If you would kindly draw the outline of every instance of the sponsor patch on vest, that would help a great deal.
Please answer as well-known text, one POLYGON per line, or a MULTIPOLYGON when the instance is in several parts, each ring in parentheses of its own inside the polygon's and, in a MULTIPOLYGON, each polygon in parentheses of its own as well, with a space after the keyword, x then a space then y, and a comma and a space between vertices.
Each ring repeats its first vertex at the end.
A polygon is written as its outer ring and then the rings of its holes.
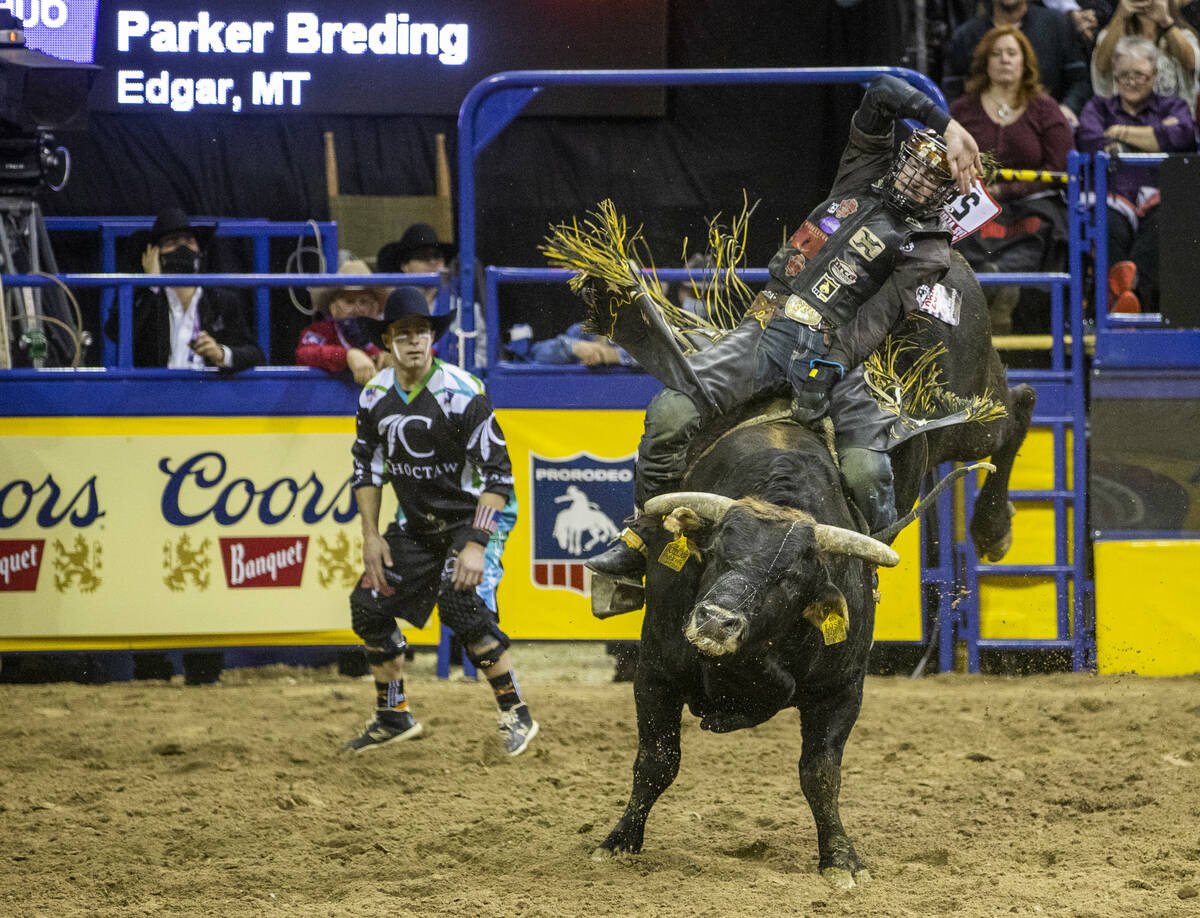
POLYGON ((807 261, 806 257, 802 254, 797 253, 791 256, 788 260, 785 266, 785 274, 789 277, 794 277, 805 268, 807 261))
POLYGON ((837 218, 843 220, 852 215, 858 210, 858 203, 856 199, 851 198, 843 201, 837 204, 834 213, 837 218))
POLYGON ((939 283, 931 287, 927 285, 920 285, 915 292, 917 298, 919 311, 932 316, 952 326, 957 326, 960 320, 961 304, 961 294, 957 289, 947 288, 939 283))
POLYGON ((827 272, 820 279, 812 288, 813 293, 821 302, 826 302, 839 290, 841 285, 836 282, 827 272))
POLYGON ((866 227, 862 227, 851 237, 850 246, 867 261, 872 261, 885 250, 885 245, 873 232, 866 227))
POLYGON ((819 223, 821 230, 828 234, 833 234, 840 228, 841 224, 840 220, 831 216, 826 216, 821 219, 819 223))
POLYGON ((851 264, 839 258, 836 257, 831 260, 829 267, 830 272, 841 284, 848 285, 854 284, 857 280, 857 276, 851 264))
POLYGON ((828 235, 807 219, 788 241, 789 246, 796 249, 810 259, 814 257, 828 239, 828 235))

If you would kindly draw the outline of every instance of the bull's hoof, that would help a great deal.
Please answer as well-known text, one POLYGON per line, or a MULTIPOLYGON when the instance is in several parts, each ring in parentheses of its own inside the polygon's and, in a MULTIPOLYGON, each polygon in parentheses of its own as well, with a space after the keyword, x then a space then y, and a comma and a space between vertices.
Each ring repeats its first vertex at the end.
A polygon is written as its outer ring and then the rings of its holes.
POLYGON ((608 860, 616 856, 616 852, 606 848, 599 846, 592 851, 590 860, 599 862, 608 860))
POLYGON ((821 877, 834 888, 842 890, 849 890, 866 884, 872 879, 869 870, 863 867, 856 870, 840 867, 830 867, 821 870, 821 877))
POLYGON ((1010 501, 1007 505, 1007 518, 1005 531, 991 541, 978 540, 977 547, 980 557, 990 563, 997 563, 1002 560, 1012 546, 1013 538, 1011 519, 1015 516, 1016 510, 1015 505, 1010 501))

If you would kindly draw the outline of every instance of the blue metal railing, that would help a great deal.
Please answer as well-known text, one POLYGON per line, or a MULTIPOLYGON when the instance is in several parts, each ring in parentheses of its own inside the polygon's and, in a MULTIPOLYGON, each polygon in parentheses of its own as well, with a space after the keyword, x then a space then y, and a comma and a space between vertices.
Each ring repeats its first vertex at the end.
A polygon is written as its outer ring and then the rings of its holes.
MULTIPOLYGON (((355 275, 331 273, 319 274, 210 274, 158 275, 109 273, 105 274, 59 274, 57 279, 70 288, 114 291, 118 313, 119 335, 115 345, 106 338, 105 342, 116 350, 115 360, 106 360, 104 365, 122 369, 133 369, 133 345, 132 338, 134 289, 149 287, 189 287, 197 285, 219 287, 254 288, 259 305, 256 314, 257 337, 264 354, 270 355, 271 333, 269 305, 264 306, 269 288, 305 286, 394 286, 405 285, 434 286, 441 283, 441 276, 436 273, 383 274, 355 275)), ((56 287, 55 279, 37 275, 5 275, 2 282, 9 287, 56 287)), ((443 312, 447 297, 442 296, 439 302, 443 312)), ((102 325, 108 316, 102 315, 102 325)))
MULTIPOLYGON (((943 108, 947 107, 941 90, 928 76, 906 68, 886 67, 836 68, 658 69, 630 70, 548 70, 508 71, 492 75, 476 84, 465 97, 458 116, 458 159, 460 272, 457 279, 459 293, 465 303, 471 300, 468 292, 475 290, 476 228, 476 206, 475 163, 483 149, 545 88, 557 86, 604 86, 617 87, 779 84, 827 84, 869 81, 886 73, 905 80, 925 92, 943 108)), ((467 309, 462 318, 464 332, 469 333, 475 325, 467 309)), ((466 356, 467 366, 473 365, 473 349, 466 356)), ((468 336, 465 347, 474 347, 468 336)))
MULTIPOLYGON (((1055 486, 1050 495, 1056 507, 1056 563, 1053 571, 1058 587, 1056 617, 1059 640, 1068 635, 1075 670, 1090 665, 1095 641, 1086 615, 1091 591, 1087 577, 1085 481, 1086 465, 1081 252, 1087 223, 1079 187, 1088 174, 1078 152, 1069 156, 1069 225, 1071 232, 1070 275, 994 275, 986 282, 1043 284, 1051 287, 1053 337, 1050 374, 1037 374, 1042 384, 1061 388, 1058 399, 1070 403, 1068 415, 1051 419, 1055 432, 1055 486), (1062 287, 1070 289, 1070 320, 1073 348, 1069 369, 1065 365, 1062 287), (1064 430, 1069 425, 1072 430, 1073 488, 1069 496, 1065 487, 1064 430), (1073 509, 1071 537, 1075 546, 1070 566, 1061 562, 1066 556, 1065 504, 1069 501, 1073 509), (1068 593, 1072 607, 1067 614, 1068 593), (1075 587, 1067 590, 1067 578, 1075 587)), ((476 194, 474 176, 475 161, 485 148, 543 88, 556 85, 671 86, 763 83, 805 83, 864 82, 886 72, 908 80, 945 107, 942 92, 924 75, 900 68, 799 68, 750 70, 526 71, 497 74, 476 85, 465 98, 459 113, 459 236, 461 256, 460 292, 474 290, 476 194)), ((938 584, 939 663, 944 670, 953 666, 953 644, 959 624, 964 626, 970 670, 979 670, 979 648, 1002 644, 980 638, 978 576, 992 571, 977 567, 967 545, 953 550, 948 494, 939 503, 938 523, 941 551, 937 569, 925 570, 923 546, 922 583, 938 584), (951 563, 966 567, 973 601, 956 609, 950 598, 951 563)), ((564 276, 536 269, 490 268, 487 273, 488 323, 498 330, 497 286, 501 282, 552 280, 564 276)), ((497 368, 498 335, 489 336, 489 367, 497 368)), ((1056 642, 1033 642, 1038 646, 1056 646, 1056 642)), ((1034 494, 1016 497, 1035 499, 1034 494)))
MULTIPOLYGON (((300 222, 194 217, 191 221, 197 225, 217 224, 216 236, 252 239, 254 273, 267 274, 270 270, 270 241, 275 238, 298 238, 311 237, 319 241, 326 265, 337 267, 337 223, 310 221, 300 222)), ((45 221, 47 231, 83 231, 99 233, 101 246, 101 273, 116 274, 116 246, 117 240, 151 228, 154 220, 148 217, 47 217, 45 221)), ((263 287, 255 287, 255 310, 258 342, 265 355, 270 353, 270 324, 269 291, 263 287)), ((113 366, 117 359, 116 345, 104 338, 101 345, 102 361, 105 366, 113 366)), ((100 321, 102 327, 112 307, 113 291, 106 287, 101 298, 100 321)), ((5 284, 14 282, 6 277, 5 284)))

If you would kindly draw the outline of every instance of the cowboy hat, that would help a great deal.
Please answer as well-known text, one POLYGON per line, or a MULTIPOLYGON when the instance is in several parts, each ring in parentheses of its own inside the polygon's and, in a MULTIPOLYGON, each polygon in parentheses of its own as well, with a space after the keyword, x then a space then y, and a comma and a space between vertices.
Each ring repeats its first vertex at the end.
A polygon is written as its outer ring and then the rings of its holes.
POLYGON ((417 252, 424 249, 435 249, 448 261, 455 255, 456 247, 451 244, 440 242, 437 233, 432 225, 425 223, 416 223, 408 227, 399 240, 387 243, 378 252, 376 258, 376 269, 382 273, 401 273, 403 264, 417 252))
POLYGON ((189 233, 195 238, 201 250, 205 250, 217 228, 217 222, 192 224, 183 210, 178 207, 169 207, 159 213, 149 231, 136 234, 139 238, 139 246, 142 239, 146 244, 158 245, 162 239, 172 234, 189 233))
MULTIPOLYGON (((348 285, 341 286, 312 287, 308 288, 314 310, 329 315, 329 304, 342 292, 368 291, 377 301, 377 311, 382 313, 389 288, 382 286, 348 285)), ((372 273, 366 263, 358 259, 349 259, 341 265, 336 273, 348 275, 368 275, 372 273)))
POLYGON ((408 317, 418 317, 428 320, 432 327, 433 341, 439 340, 457 316, 457 308, 440 315, 430 315, 425 297, 418 288, 410 285, 402 285, 392 290, 387 299, 382 319, 368 320, 366 326, 369 339, 383 348, 383 333, 393 323, 408 317))

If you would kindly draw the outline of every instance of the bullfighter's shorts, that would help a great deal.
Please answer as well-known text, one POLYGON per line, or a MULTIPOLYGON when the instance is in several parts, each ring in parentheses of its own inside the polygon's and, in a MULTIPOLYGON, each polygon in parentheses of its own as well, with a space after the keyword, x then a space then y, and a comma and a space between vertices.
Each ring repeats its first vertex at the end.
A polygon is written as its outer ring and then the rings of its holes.
POLYGON ((385 576, 395 592, 385 597, 360 583, 350 596, 353 629, 369 645, 378 643, 394 632, 396 619, 403 619, 419 629, 427 623, 436 602, 441 622, 453 630, 465 644, 470 644, 490 634, 508 646, 508 638, 498 627, 496 589, 503 573, 501 557, 507 537, 515 521, 510 514, 500 514, 500 525, 486 547, 483 580, 474 590, 454 590, 452 580, 456 555, 466 543, 470 530, 465 528, 447 533, 416 535, 393 523, 384 534, 394 563, 385 570, 385 576))

